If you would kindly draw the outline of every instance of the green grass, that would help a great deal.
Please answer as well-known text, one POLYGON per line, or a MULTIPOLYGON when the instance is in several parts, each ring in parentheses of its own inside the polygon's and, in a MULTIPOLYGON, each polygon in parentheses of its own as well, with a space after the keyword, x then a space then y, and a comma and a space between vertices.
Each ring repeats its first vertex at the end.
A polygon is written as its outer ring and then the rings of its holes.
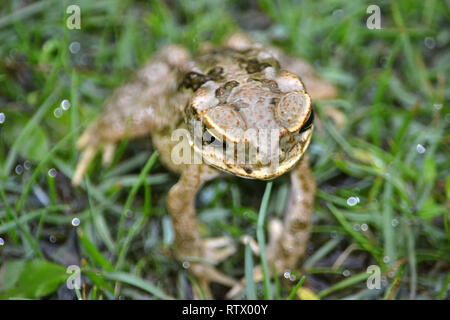
MULTIPOLYGON (((321 75, 339 86, 339 99, 315 104, 319 119, 309 152, 319 190, 316 197, 313 233, 305 259, 289 275, 254 283, 250 279, 252 267, 262 262, 265 274, 269 274, 266 258, 252 255, 250 246, 239 243, 240 236, 250 235, 265 247, 267 220, 282 213, 288 189, 288 180, 285 176, 270 184, 233 178, 217 180, 206 185, 198 196, 200 229, 203 237, 228 235, 234 238, 240 250, 217 267, 232 277, 247 279, 247 287, 238 298, 296 299, 298 289, 308 288, 322 299, 449 299, 450 241, 449 221, 450 201, 449 130, 450 124, 448 76, 450 72, 449 25, 450 9, 444 1, 429 0, 376 1, 381 8, 382 30, 369 30, 366 26, 368 1, 253 1, 251 5, 243 1, 171 1, 169 5, 161 1, 62 1, 58 0, 28 1, 14 0, 0 7, 0 111, 6 118, 0 125, 0 239, 0 298, 61 298, 59 288, 69 276, 61 265, 80 265, 86 288, 77 291, 67 290, 73 298, 102 299, 190 299, 195 282, 171 253, 174 236, 165 205, 166 194, 177 178, 162 167, 148 140, 124 141, 119 147, 111 167, 103 170, 97 158, 81 188, 73 189, 70 183, 79 154, 74 146, 82 130, 100 111, 106 98, 159 48, 168 43, 180 43, 194 51, 205 41, 216 43, 241 27, 257 40, 273 44, 312 63, 321 75), (66 7, 77 3, 81 9, 81 31, 66 28, 66 7), (380 290, 369 290, 366 285, 369 265, 379 265, 382 278, 380 290), (338 127, 326 113, 331 106, 347 116, 344 127, 338 127), (80 42, 81 50, 73 55, 68 48, 72 42, 80 42), (55 111, 65 99, 70 100, 70 110, 55 111), (82 223, 76 227, 71 224, 75 217, 82 223), (51 169, 56 169, 56 176, 48 175, 51 169)), ((214 296, 223 297, 226 289, 213 285, 214 296)))

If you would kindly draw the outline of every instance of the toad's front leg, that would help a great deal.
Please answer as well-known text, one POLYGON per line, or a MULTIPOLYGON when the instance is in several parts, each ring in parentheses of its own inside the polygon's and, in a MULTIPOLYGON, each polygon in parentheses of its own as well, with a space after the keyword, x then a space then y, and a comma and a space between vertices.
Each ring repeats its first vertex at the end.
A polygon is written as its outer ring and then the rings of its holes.
POLYGON ((310 235, 312 225, 311 222, 316 186, 313 175, 310 168, 306 154, 296 168, 292 171, 290 176, 291 184, 289 199, 285 213, 284 221, 273 219, 269 225, 269 242, 267 254, 269 262, 274 263, 277 271, 283 273, 287 270, 295 268, 298 261, 305 253, 310 235))
POLYGON ((218 171, 205 165, 189 165, 183 171, 177 184, 173 186, 169 192, 167 200, 167 206, 172 222, 175 234, 176 255, 178 259, 184 263, 199 281, 202 290, 206 298, 212 298, 209 288, 209 282, 216 282, 231 287, 236 285, 237 281, 224 275, 215 269, 212 264, 219 262, 234 253, 234 246, 226 238, 202 240, 199 235, 195 210, 195 198, 198 191, 205 182, 218 176, 218 171))

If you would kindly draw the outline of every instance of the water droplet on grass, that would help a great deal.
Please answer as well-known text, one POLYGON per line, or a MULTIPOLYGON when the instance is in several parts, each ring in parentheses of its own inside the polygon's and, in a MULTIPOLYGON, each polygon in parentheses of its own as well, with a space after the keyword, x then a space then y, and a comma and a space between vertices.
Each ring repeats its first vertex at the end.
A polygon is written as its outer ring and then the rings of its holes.
POLYGON ((0 238, 0 246, 3 246, 4 244, 5 243, 3 238, 0 238))
POLYGON ((398 226, 399 222, 397 219, 393 219, 391 223, 393 227, 394 227, 398 226))
POLYGON ((31 169, 31 162, 27 160, 24 162, 24 166, 25 170, 27 170, 31 169))
POLYGON ((0 113, 0 124, 3 124, 5 121, 6 117, 4 113, 0 113))
POLYGON ((352 197, 354 196, 350 197, 347 200, 347 204, 350 206, 354 206, 361 201, 359 199, 358 197, 352 197))
POLYGON ((76 227, 80 225, 80 221, 79 218, 73 218, 71 224, 72 222, 72 225, 76 227))
POLYGON ((23 172, 23 167, 21 165, 17 165, 15 168, 15 173, 19 175, 21 175, 23 172))
POLYGON ((72 54, 75 54, 79 52, 81 47, 80 43, 76 41, 72 42, 69 46, 69 49, 72 54))
POLYGON ((62 101, 61 104, 61 108, 66 111, 67 110, 69 109, 71 105, 69 101, 69 100, 66 99, 62 101))
POLYGON ((56 177, 57 173, 56 169, 52 168, 48 171, 48 175, 52 178, 56 177))
POLYGON ((436 44, 434 39, 430 37, 426 37, 424 40, 425 45, 428 49, 432 49, 435 47, 435 43, 436 44))
POLYGON ((361 226, 361 230, 364 231, 364 232, 368 230, 368 225, 366 224, 362 224, 361 226))
POLYGON ((190 267, 190 263, 186 261, 182 263, 183 268, 188 269, 190 267))
POLYGON ((58 107, 58 108, 55 109, 53 113, 56 118, 60 118, 62 116, 63 112, 63 110, 62 109, 58 107))
POLYGON ((344 270, 342 274, 343 274, 343 276, 347 277, 351 275, 351 272, 348 270, 344 270))
POLYGON ((420 144, 418 144, 416 148, 416 149, 419 154, 423 154, 426 150, 427 149, 420 144))

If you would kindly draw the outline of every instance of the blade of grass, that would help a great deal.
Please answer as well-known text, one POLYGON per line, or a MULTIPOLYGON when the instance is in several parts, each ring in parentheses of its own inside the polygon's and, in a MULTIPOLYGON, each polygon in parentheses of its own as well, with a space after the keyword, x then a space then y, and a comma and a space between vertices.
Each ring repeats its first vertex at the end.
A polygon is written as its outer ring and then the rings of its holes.
POLYGON ((165 293, 155 286, 149 282, 141 278, 134 275, 122 272, 114 272, 110 273, 104 273, 104 277, 109 280, 117 281, 131 285, 141 289, 153 295, 158 298, 165 300, 172 300, 173 298, 165 293))
POLYGON ((306 279, 305 275, 304 277, 303 275, 297 284, 292 290, 288 297, 287 296, 286 300, 293 300, 293 299, 296 295, 296 294, 303 284, 306 279))
POLYGON ((50 108, 53 104, 56 99, 59 95, 62 87, 58 85, 42 104, 38 110, 28 122, 19 135, 12 146, 7 156, 3 170, 3 176, 6 177, 8 176, 10 172, 17 155, 18 151, 18 147, 22 140, 26 138, 30 133, 33 127, 37 126, 38 124, 43 118, 47 113, 50 108))
POLYGON ((397 274, 395 279, 389 288, 386 292, 384 299, 387 300, 393 300, 396 294, 401 281, 403 265, 400 265, 398 269, 397 274))
POLYGON ((156 162, 158 156, 158 152, 156 150, 151 156, 144 167, 139 176, 138 182, 134 185, 129 194, 125 204, 121 215, 118 229, 117 242, 118 249, 120 252, 121 243, 124 231, 124 225, 126 217, 126 212, 130 209, 136 195, 146 176, 156 162))
POLYGON ((370 275, 370 273, 363 272, 354 276, 339 282, 336 284, 319 292, 318 296, 321 300, 322 299, 326 296, 330 295, 330 294, 335 292, 352 286, 363 281, 367 280, 370 275))
POLYGON ((408 221, 406 217, 403 217, 403 221, 402 225, 404 229, 404 233, 406 237, 408 255, 409 275, 410 273, 409 280, 410 283, 409 288, 410 293, 409 298, 411 300, 415 300, 416 296, 417 286, 417 262, 415 248, 415 233, 412 229, 408 224, 408 221))
POLYGON ((101 208, 96 207, 93 202, 91 195, 92 186, 91 185, 88 177, 85 177, 85 183, 88 197, 89 209, 90 217, 93 223, 96 230, 103 242, 111 253, 115 252, 116 248, 116 245, 113 240, 107 224, 106 222, 101 208))
POLYGON ((115 270, 119 270, 122 268, 131 243, 134 237, 141 231, 145 224, 148 220, 151 212, 151 203, 150 192, 148 184, 144 181, 145 199, 145 207, 144 211, 139 218, 132 226, 129 230, 128 233, 123 242, 123 245, 120 246, 116 265, 115 270))
POLYGON ((111 272, 115 269, 114 268, 112 264, 105 258, 91 242, 85 234, 80 230, 78 233, 78 236, 83 247, 86 251, 90 258, 91 257, 95 264, 96 264, 101 267, 104 271, 111 272))
POLYGON ((32 16, 36 14, 45 10, 54 0, 44 1, 34 3, 15 10, 10 14, 0 18, 0 29, 12 24, 17 21, 23 21, 32 16))
POLYGON ((343 214, 335 207, 331 204, 327 204, 328 207, 337 220, 345 230, 350 236, 376 259, 379 265, 384 265, 380 257, 379 250, 375 247, 363 236, 355 231, 353 228, 345 218, 343 214))
POLYGON ((246 244, 245 251, 245 269, 246 289, 247 299, 252 300, 256 300, 256 290, 253 275, 253 259, 251 249, 249 244, 246 244))
POLYGON ((395 245, 395 238, 394 229, 392 225, 393 217, 393 209, 391 203, 393 195, 392 185, 389 181, 385 181, 384 188, 382 206, 382 228, 384 244, 384 256, 389 258, 389 261, 395 261, 397 257, 395 245))
POLYGON ((341 242, 342 238, 343 237, 337 237, 335 238, 330 240, 317 250, 316 249, 315 253, 304 262, 303 267, 304 270, 307 270, 313 267, 318 262, 323 258, 330 252, 341 242))
POLYGON ((16 211, 20 214, 25 204, 28 197, 30 191, 33 185, 42 171, 49 161, 51 161, 54 155, 59 149, 67 144, 67 143, 76 132, 77 131, 73 131, 68 134, 62 139, 51 149, 43 160, 42 160, 34 171, 23 192, 21 196, 16 205, 16 211))
POLYGON ((257 225, 257 240, 260 248, 261 256, 261 263, 263 272, 264 284, 264 297, 269 300, 272 299, 272 293, 270 279, 270 274, 267 261, 266 254, 265 246, 264 225, 266 215, 270 197, 271 189, 272 189, 273 181, 267 183, 264 193, 261 206, 259 212, 258 220, 257 225))
POLYGON ((58 212, 63 211, 68 209, 68 206, 60 205, 55 205, 57 206, 52 206, 32 211, 22 215, 22 216, 18 218, 17 222, 15 221, 10 221, 0 225, 0 234, 5 233, 15 228, 15 227, 19 227, 17 224, 18 221, 20 225, 21 224, 26 224, 31 221, 35 219, 40 217, 47 212, 58 212))
POLYGON ((35 255, 40 258, 44 258, 41 251, 36 240, 33 237, 29 231, 27 225, 22 224, 18 218, 18 216, 15 211, 11 208, 9 204, 5 193, 2 187, 0 187, 0 196, 2 199, 6 208, 7 214, 13 217, 15 223, 22 232, 24 237, 22 240, 27 242, 26 243, 33 249, 35 255))

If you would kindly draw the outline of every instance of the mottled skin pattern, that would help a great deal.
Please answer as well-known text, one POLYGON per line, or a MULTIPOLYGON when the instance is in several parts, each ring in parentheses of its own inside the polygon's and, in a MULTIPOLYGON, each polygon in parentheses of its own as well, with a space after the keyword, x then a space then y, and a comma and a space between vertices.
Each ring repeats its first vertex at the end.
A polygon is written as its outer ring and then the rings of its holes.
MULTIPOLYGON (((176 256, 182 262, 190 261, 189 270, 197 277, 206 296, 211 297, 208 282, 213 281, 232 287, 228 297, 232 297, 242 289, 244 282, 235 280, 220 273, 210 263, 194 262, 193 257, 217 263, 236 251, 230 239, 224 238, 202 240, 199 236, 195 210, 195 196, 204 183, 225 173, 247 178, 268 180, 290 171, 291 179, 290 197, 286 208, 284 221, 271 220, 269 224, 269 244, 267 250, 269 265, 275 263, 277 271, 281 273, 288 269, 293 269, 305 251, 310 233, 314 196, 316 187, 305 153, 311 137, 313 116, 310 101, 334 98, 337 94, 334 86, 318 78, 311 66, 302 61, 286 55, 276 49, 254 43, 243 34, 237 33, 225 41, 222 47, 216 48, 205 45, 194 60, 184 48, 177 46, 169 46, 162 49, 143 67, 131 81, 119 88, 107 102, 102 114, 86 130, 78 142, 82 154, 73 179, 73 184, 78 185, 99 148, 103 148, 103 164, 111 163, 116 145, 125 137, 131 138, 150 136, 161 161, 168 169, 180 174, 180 180, 170 190, 167 199, 167 207, 174 227, 176 256), (275 168, 262 164, 259 157, 254 164, 229 164, 221 157, 222 143, 235 143, 240 141, 259 149, 263 147, 262 142, 247 136, 234 135, 225 129, 235 128, 254 129, 274 128, 279 130, 279 165, 275 168), (172 149, 180 142, 171 138, 173 130, 182 128, 193 132, 189 120, 202 120, 207 127, 203 128, 220 143, 218 148, 211 143, 198 150, 193 142, 189 140, 195 152, 200 152, 204 162, 200 164, 175 164, 171 156, 172 149)), ((262 277, 260 266, 255 268, 255 280, 260 281, 262 277)))

